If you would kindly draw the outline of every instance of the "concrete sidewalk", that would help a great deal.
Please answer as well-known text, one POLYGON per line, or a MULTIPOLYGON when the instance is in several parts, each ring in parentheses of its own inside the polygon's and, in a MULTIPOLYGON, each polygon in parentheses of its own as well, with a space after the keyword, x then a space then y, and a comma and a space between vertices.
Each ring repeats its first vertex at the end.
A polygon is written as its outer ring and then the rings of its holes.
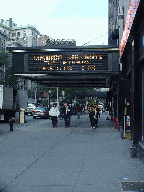
POLYGON ((60 192, 58 191, 67 192, 114 192, 118 192, 122 191, 122 181, 144 181, 144 164, 139 158, 130 158, 129 151, 128 141, 120 139, 120 132, 114 129, 114 122, 106 119, 107 115, 101 114, 99 121, 99 127, 96 129, 90 129, 90 124, 88 115, 81 115, 79 120, 76 115, 71 117, 71 126, 66 129, 62 120, 59 120, 57 128, 51 128, 51 121, 46 120, 34 123, 30 125, 27 124, 15 129, 15 131, 4 134, 5 139, 1 133, 0 137, 0 143, 1 147, 0 154, 0 191, 5 192, 60 192))

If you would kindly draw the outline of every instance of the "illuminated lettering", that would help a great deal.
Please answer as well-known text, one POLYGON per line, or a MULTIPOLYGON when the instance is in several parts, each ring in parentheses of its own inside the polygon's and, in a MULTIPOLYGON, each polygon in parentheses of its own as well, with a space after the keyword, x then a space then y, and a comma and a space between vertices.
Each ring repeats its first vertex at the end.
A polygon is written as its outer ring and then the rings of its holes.
POLYGON ((53 70, 53 67, 50 66, 50 70, 53 70))
POLYGON ((94 59, 94 57, 96 56, 92 55, 92 59, 94 59))
POLYGON ((68 70, 72 70, 73 69, 72 66, 68 66, 68 68, 67 66, 68 70))
POLYGON ((68 62, 65 61, 63 61, 63 65, 64 65, 68 62))
POLYGON ((41 72, 43 68, 42 66, 39 67, 40 69, 41 72))
POLYGON ((81 69, 84 70, 85 68, 85 66, 82 66, 81 69))
POLYGON ((101 55, 99 55, 99 59, 103 59, 103 56, 101 55))

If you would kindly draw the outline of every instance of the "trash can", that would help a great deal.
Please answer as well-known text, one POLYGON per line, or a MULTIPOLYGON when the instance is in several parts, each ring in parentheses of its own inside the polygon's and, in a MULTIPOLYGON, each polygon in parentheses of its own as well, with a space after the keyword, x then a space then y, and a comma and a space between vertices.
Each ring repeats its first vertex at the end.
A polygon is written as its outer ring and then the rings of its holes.
POLYGON ((13 121, 12 117, 9 121, 10 129, 10 131, 13 131, 13 121))
POLYGON ((20 109, 20 123, 24 123, 25 121, 25 109, 21 108, 20 109))

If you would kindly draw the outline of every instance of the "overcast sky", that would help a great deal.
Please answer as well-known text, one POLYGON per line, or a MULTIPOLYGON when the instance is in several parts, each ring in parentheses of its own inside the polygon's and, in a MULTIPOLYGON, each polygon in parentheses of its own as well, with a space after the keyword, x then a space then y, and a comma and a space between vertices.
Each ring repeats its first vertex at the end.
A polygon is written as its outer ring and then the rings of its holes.
POLYGON ((55 39, 75 39, 78 46, 88 43, 87 45, 103 45, 101 44, 108 45, 108 35, 105 33, 108 33, 108 0, 100 0, 102 1, 96 0, 39 0, 41 1, 29 0, 22 1, 18 0, 9 0, 1 2, 1 6, 0 19, 8 20, 10 17, 18 26, 30 24, 33 25, 38 29, 41 34, 47 35, 55 39))

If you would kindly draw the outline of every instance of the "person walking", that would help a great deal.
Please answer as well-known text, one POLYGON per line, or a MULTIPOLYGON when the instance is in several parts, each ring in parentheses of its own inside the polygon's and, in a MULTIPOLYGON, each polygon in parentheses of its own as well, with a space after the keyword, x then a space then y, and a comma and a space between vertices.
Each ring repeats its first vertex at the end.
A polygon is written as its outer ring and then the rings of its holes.
POLYGON ((16 109, 15 118, 16 122, 18 122, 19 124, 20 120, 20 109, 19 104, 17 104, 16 109))
POLYGON ((93 108, 95 108, 94 119, 94 126, 95 128, 98 127, 98 112, 97 107, 97 106, 93 108))
POLYGON ((101 111, 99 107, 97 106, 98 115, 100 118, 100 111, 101 111))
POLYGON ((56 107, 56 103, 54 103, 52 108, 50 109, 49 114, 51 116, 53 127, 57 127, 57 117, 58 117, 60 113, 58 108, 56 107))
POLYGON ((94 117, 95 111, 94 113, 95 110, 91 101, 90 100, 87 107, 89 114, 90 121, 91 125, 91 129, 94 128, 95 128, 94 123, 94 117))
POLYGON ((63 115, 65 123, 65 128, 69 127, 70 123, 71 112, 71 108, 69 106, 67 102, 65 102, 65 106, 63 108, 63 115))
POLYGON ((77 112, 78 116, 77 120, 78 119, 80 119, 80 111, 81 109, 79 103, 76 107, 77 112))

